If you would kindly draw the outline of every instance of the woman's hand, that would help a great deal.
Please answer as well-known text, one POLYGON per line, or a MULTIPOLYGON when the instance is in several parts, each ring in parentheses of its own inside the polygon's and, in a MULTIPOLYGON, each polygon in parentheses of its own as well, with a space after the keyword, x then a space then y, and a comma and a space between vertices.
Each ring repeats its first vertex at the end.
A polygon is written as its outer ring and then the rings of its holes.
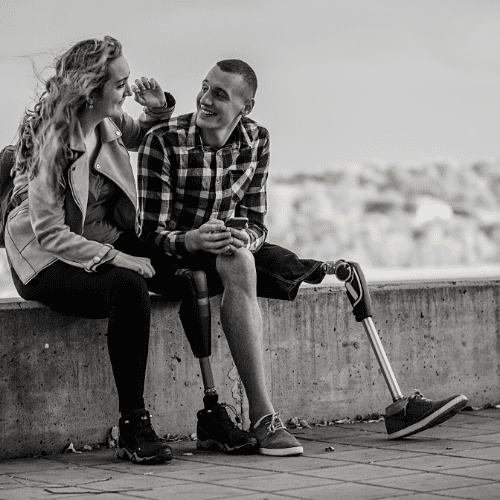
POLYGON ((121 252, 117 252, 119 253, 112 259, 106 263, 114 266, 132 270, 136 272, 145 278, 150 278, 155 275, 155 271, 148 258, 132 256, 121 252))
POLYGON ((140 79, 135 79, 135 85, 130 86, 134 94, 134 98, 140 105, 152 108, 159 108, 165 106, 165 95, 160 85, 152 78, 148 80, 145 76, 140 79))

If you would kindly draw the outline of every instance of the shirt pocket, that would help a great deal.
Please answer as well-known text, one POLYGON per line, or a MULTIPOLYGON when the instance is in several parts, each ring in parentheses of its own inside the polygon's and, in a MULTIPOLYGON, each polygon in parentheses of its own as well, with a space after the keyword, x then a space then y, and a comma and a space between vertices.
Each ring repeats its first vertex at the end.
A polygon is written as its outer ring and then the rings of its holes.
POLYGON ((234 165, 230 168, 229 173, 230 186, 226 186, 233 192, 233 196, 235 196, 239 199, 242 199, 246 191, 251 183, 252 182, 256 166, 256 162, 252 162, 242 165, 234 165))

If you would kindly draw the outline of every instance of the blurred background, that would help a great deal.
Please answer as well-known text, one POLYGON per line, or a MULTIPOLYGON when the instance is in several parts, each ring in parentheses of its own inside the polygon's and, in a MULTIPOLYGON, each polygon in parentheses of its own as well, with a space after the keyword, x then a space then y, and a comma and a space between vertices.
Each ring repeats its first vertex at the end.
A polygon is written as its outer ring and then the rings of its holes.
MULTIPOLYGON (((305 258, 357 260, 362 265, 368 279, 416 279, 449 276, 500 276, 500 3, 495 0, 307 0, 187 0, 126 2, 114 1, 0 0, 0 70, 3 86, 0 96, 0 147, 15 141, 18 124, 25 108, 31 106, 55 55, 81 39, 110 35, 121 40, 134 79, 143 75, 154 78, 177 98, 176 114, 191 112, 202 80, 217 60, 240 57, 254 67, 260 82, 252 117, 271 131, 271 165, 269 185, 269 241, 287 246, 305 258)), ((4 254, 0 252, 0 297, 17 296, 11 283, 4 254)), ((136 117, 141 108, 132 100, 126 101, 125 110, 136 117)))

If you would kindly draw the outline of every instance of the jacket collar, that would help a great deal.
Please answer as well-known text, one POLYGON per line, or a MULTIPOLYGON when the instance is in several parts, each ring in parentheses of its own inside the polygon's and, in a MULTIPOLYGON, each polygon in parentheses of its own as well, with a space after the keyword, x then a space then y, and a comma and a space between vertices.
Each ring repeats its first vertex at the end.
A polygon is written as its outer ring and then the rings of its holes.
POLYGON ((122 136, 122 134, 118 126, 109 118, 105 118, 99 125, 100 129, 100 133, 101 143, 110 142, 116 140, 122 136))
POLYGON ((78 152, 85 152, 86 150, 84 141, 83 134, 79 120, 77 119, 73 125, 73 127, 70 132, 70 136, 69 141, 71 150, 78 152))
MULTIPOLYGON (((123 134, 115 123, 110 118, 106 118, 99 123, 100 138, 102 144, 116 140, 123 134)), ((70 134, 70 147, 73 151, 82 152, 86 151, 83 134, 79 120, 76 120, 70 134)))

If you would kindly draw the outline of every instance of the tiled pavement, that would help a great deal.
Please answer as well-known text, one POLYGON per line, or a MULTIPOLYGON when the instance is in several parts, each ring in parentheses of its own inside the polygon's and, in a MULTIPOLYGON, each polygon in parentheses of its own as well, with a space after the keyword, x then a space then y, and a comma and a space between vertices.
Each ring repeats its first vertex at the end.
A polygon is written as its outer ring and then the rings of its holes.
POLYGON ((491 409, 461 413, 442 425, 403 440, 387 440, 384 423, 358 423, 294 430, 304 447, 304 455, 300 457, 280 458, 259 456, 233 456, 209 452, 197 452, 194 441, 183 441, 173 444, 174 458, 170 463, 158 466, 140 466, 115 459, 113 451, 108 450, 11 460, 0 462, 0 499, 36 500, 41 499, 167 499, 183 500, 224 499, 261 500, 306 499, 404 499, 412 500, 475 499, 500 499, 500 409, 491 409), (334 451, 325 451, 332 446, 334 451))

